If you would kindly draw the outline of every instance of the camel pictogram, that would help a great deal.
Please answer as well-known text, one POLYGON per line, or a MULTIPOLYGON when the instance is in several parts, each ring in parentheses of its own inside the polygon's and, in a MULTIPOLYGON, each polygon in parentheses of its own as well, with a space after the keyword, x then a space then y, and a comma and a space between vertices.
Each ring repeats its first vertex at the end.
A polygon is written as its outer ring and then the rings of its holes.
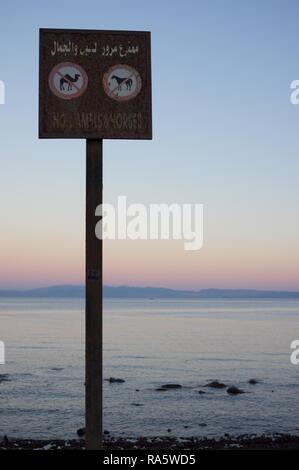
POLYGON ((68 91, 72 91, 73 87, 73 85, 72 84, 77 82, 81 75, 76 73, 74 77, 70 76, 72 75, 66 74, 60 80, 60 91, 68 91), (65 84, 67 84, 67 90, 64 89, 65 84))

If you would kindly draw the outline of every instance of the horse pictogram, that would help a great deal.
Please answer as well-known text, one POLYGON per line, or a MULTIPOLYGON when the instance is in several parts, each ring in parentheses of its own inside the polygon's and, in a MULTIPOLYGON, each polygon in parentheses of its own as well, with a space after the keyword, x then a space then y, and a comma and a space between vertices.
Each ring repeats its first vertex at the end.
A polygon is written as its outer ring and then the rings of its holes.
POLYGON ((115 80, 117 82, 118 86, 118 91, 122 92, 122 86, 124 83, 129 91, 132 89, 133 80, 130 78, 122 78, 115 75, 114 74, 111 78, 111 80, 115 80))
POLYGON ((132 99, 136 97, 139 93, 141 89, 142 85, 142 81, 139 73, 133 68, 127 65, 116 65, 112 67, 104 74, 103 81, 104 90, 109 97, 118 101, 127 101, 132 99))

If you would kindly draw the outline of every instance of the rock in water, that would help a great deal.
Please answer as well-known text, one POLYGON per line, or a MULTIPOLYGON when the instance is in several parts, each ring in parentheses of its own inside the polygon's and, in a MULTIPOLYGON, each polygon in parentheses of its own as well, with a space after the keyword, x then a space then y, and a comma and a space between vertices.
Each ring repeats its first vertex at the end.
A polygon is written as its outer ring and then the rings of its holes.
POLYGON ((85 428, 79 428, 77 431, 78 438, 79 437, 83 437, 85 434, 85 428))
POLYGON ((124 379, 111 377, 108 379, 109 383, 124 383, 125 381, 124 379))
POLYGON ((212 381, 205 385, 205 387, 215 388, 218 389, 222 389, 226 387, 226 385, 225 384, 220 382, 217 380, 213 381, 212 381))
POLYGON ((249 384, 253 384, 254 385, 258 383, 258 380, 254 379, 250 379, 248 382, 249 384))
POLYGON ((168 383, 170 384, 165 384, 160 387, 163 389, 178 389, 182 388, 182 385, 173 383, 168 383))
POLYGON ((235 386, 232 386, 228 388, 227 391, 228 394, 235 395, 245 393, 244 391, 235 386))
POLYGON ((10 379, 9 380, 9 375, 7 374, 0 374, 0 383, 3 382, 9 381, 10 379))

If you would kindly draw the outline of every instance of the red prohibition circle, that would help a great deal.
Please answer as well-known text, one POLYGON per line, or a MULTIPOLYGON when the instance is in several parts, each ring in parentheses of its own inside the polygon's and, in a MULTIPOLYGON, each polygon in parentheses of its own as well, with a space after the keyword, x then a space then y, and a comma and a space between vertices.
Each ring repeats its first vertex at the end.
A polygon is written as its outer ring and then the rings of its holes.
MULTIPOLYGON (((136 97, 139 93, 141 89, 142 85, 142 80, 138 71, 136 71, 133 67, 126 65, 122 64, 118 64, 109 68, 107 72, 103 75, 103 85, 105 93, 111 98, 117 101, 127 101, 132 99, 136 97), (126 79, 127 80, 133 76, 135 77, 136 81, 136 90, 131 94, 127 96, 121 96, 123 97, 118 96, 110 89, 108 84, 109 78, 112 72, 117 69, 123 69, 127 70, 130 74, 126 79)), ((117 86, 116 84, 115 90, 117 90, 117 86)))
MULTIPOLYGON (((69 62, 66 62, 55 65, 50 73, 48 82, 50 90, 58 97, 66 100, 70 100, 80 96, 84 93, 88 85, 88 77, 84 69, 80 65, 69 62), (72 67, 78 70, 81 75, 83 80, 83 84, 81 88, 76 91, 78 92, 68 95, 63 93, 55 87, 54 82, 54 78, 57 73, 62 77, 64 76, 58 71, 64 67, 72 67)), ((76 87, 75 83, 72 83, 72 86, 76 87)))

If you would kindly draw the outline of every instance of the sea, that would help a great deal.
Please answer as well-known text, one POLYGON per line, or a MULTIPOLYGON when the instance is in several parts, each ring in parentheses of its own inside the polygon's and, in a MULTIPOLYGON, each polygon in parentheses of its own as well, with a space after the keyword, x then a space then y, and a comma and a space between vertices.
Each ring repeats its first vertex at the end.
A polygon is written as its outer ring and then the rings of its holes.
MULTIPOLYGON (((124 383, 114 383, 104 380, 104 429, 114 437, 159 436, 190 437, 219 437, 225 435, 290 433, 299 435, 299 366, 291 363, 291 342, 299 338, 299 300, 234 300, 106 299, 104 303, 104 378, 122 378, 124 383), (215 389, 204 386, 212 380, 219 380, 228 386, 235 385, 247 393, 231 396, 225 388, 215 389), (156 390, 169 383, 181 384, 181 388, 164 391, 156 390), (247 382, 254 378, 259 382, 253 385, 247 382)), ((18 438, 75 438, 77 429, 84 426, 84 300, 71 298, 60 299, 50 298, 0 298, 0 340, 5 343, 6 362, 0 366, 0 434, 18 438)))

